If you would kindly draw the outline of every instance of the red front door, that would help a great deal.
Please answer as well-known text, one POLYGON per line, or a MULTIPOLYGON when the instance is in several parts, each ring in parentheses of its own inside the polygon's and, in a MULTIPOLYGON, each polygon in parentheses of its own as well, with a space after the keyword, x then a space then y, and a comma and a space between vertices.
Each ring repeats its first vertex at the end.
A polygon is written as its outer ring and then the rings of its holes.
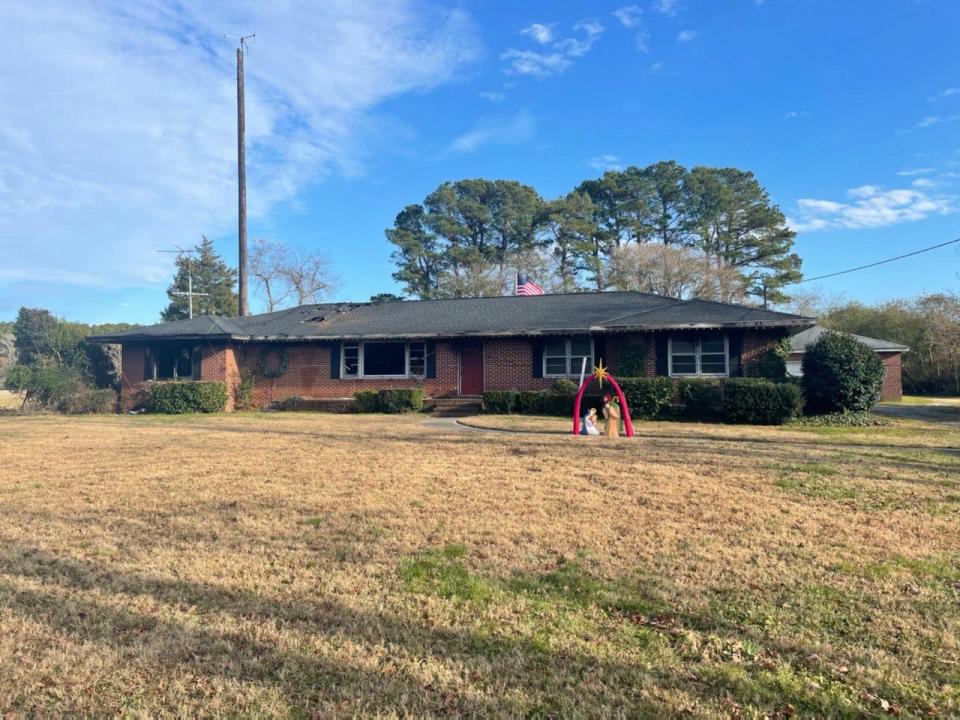
POLYGON ((483 342, 469 342, 462 345, 460 352, 460 395, 482 395, 484 388, 483 342))

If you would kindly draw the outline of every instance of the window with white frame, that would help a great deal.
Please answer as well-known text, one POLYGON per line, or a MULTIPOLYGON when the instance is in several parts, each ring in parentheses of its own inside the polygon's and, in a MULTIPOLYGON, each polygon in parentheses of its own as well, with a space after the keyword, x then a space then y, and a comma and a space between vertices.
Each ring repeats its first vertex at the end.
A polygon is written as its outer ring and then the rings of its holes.
POLYGON ((669 338, 668 344, 669 376, 695 376, 724 377, 729 375, 729 361, 728 340, 726 336, 710 335, 712 336, 678 336, 669 338))
POLYGON ((371 342, 343 343, 341 358, 341 378, 393 378, 422 377, 426 375, 426 342, 378 341, 371 342))
POLYGON ((555 339, 544 342, 543 364, 543 373, 545 377, 551 377, 574 376, 579 375, 584 358, 586 358, 588 372, 593 366, 593 343, 590 337, 573 337, 575 338, 555 339))

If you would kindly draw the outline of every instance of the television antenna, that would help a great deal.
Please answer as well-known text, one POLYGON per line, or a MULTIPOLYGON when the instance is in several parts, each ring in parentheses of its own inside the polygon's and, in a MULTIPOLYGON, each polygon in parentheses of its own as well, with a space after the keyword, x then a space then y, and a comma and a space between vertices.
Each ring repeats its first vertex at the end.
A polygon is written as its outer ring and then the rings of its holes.
POLYGON ((198 251, 195 249, 185 249, 175 244, 175 249, 159 250, 156 252, 165 253, 173 253, 177 254, 177 261, 182 257, 186 256, 187 260, 188 282, 188 291, 170 291, 170 295, 185 296, 188 298, 188 315, 189 319, 193 319, 193 298, 196 296, 208 296, 209 293, 193 291, 192 276, 192 258, 198 251))

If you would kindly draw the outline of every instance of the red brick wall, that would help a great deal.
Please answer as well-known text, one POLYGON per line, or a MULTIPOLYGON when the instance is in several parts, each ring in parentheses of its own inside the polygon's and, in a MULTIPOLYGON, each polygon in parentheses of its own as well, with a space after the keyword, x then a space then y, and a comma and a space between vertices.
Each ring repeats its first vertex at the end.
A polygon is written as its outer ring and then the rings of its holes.
POLYGON ((881 401, 898 401, 902 399, 902 354, 899 352, 883 352, 878 353, 884 365, 885 371, 881 393, 881 401))
MULTIPOLYGON (((254 404, 264 407, 274 401, 294 396, 313 398, 349 398, 358 390, 369 390, 422 387, 427 395, 433 397, 455 396, 457 388, 457 357, 455 345, 442 341, 436 343, 436 357, 437 377, 423 380, 413 379, 360 379, 348 378, 332 379, 330 369, 331 352, 328 344, 320 343, 290 344, 286 346, 287 368, 283 376, 275 379, 262 377, 257 373, 265 344, 238 345, 236 364, 239 371, 252 373, 254 377, 254 404)), ((276 362, 274 355, 268 362, 276 362)))
POLYGON ((742 374, 748 377, 750 369, 755 368, 767 350, 775 348, 785 336, 783 330, 746 330, 743 335, 740 359, 742 374))
MULTIPOLYGON (((325 343, 286 344, 287 367, 283 377, 263 378, 258 372, 262 352, 266 344, 204 345, 200 380, 226 382, 228 387, 228 410, 233 410, 235 394, 242 374, 251 373, 254 378, 253 400, 255 405, 262 406, 293 396, 309 398, 350 398, 357 390, 420 387, 430 397, 451 397, 457 394, 458 376, 457 345, 455 341, 437 341, 436 346, 436 378, 421 381, 416 379, 330 379, 331 348, 325 343)), ((484 340, 484 386, 486 390, 544 390, 553 386, 555 378, 533 378, 532 340, 527 338, 492 338, 484 340)), ((616 376, 624 345, 638 340, 646 346, 645 375, 656 376, 656 352, 653 333, 604 336, 602 355, 605 364, 616 376)), ((128 409, 142 402, 146 385, 143 381, 144 349, 132 346, 123 348, 123 408, 128 409)), ((745 363, 753 363, 764 350, 775 345, 781 334, 766 332, 747 332, 743 343, 745 363)))

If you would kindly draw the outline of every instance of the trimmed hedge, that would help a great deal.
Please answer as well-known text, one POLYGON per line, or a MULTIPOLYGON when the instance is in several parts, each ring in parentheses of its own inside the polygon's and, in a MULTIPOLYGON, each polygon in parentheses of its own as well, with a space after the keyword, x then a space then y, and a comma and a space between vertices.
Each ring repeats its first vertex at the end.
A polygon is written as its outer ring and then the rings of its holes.
POLYGON ((171 381, 167 382, 153 382, 149 387, 147 403, 148 412, 165 414, 200 413, 214 413, 224 411, 227 401, 227 391, 225 383, 205 381, 171 381))
POLYGON ((722 420, 723 410, 723 389, 719 381, 713 380, 704 380, 684 379, 678 382, 678 395, 683 404, 682 416, 686 419, 713 422, 722 420))
POLYGON ((362 390, 354 393, 355 411, 359 413, 371 413, 378 412, 379 408, 379 392, 375 390, 362 390))
POLYGON ((833 332, 827 332, 806 348, 802 360, 802 384, 806 400, 806 412, 811 415, 849 411, 867 411, 880 400, 884 371, 883 362, 874 351, 849 336, 833 332))
POLYGON ((514 390, 508 390, 504 391, 487 391, 483 392, 482 407, 483 412, 491 414, 509 414, 517 411, 519 391, 514 390))
POLYGON ((378 394, 379 412, 392 413, 417 412, 423 410, 424 400, 424 394, 421 388, 406 388, 404 389, 388 389, 380 390, 378 394))
POLYGON ((623 378, 618 381, 627 401, 630 413, 632 419, 641 420, 657 418, 670 406, 673 394, 673 384, 669 377, 640 377, 636 378, 623 378))
POLYGON ((759 378, 728 378, 724 382, 708 380, 684 380, 680 382, 679 394, 684 403, 683 417, 691 420, 737 424, 779 425, 787 422, 799 414, 802 404, 802 394, 794 383, 779 383, 759 378))
POLYGON ((422 388, 405 388, 401 389, 366 390, 354 392, 354 410, 359 413, 373 413, 377 412, 390 413, 418 412, 422 410, 424 405, 424 394, 422 388))
POLYGON ((731 378, 724 382, 722 419, 727 423, 744 424, 777 425, 784 424, 799 414, 802 406, 802 396, 800 390, 796 385, 788 383, 776 383, 769 380, 752 378, 731 378))

